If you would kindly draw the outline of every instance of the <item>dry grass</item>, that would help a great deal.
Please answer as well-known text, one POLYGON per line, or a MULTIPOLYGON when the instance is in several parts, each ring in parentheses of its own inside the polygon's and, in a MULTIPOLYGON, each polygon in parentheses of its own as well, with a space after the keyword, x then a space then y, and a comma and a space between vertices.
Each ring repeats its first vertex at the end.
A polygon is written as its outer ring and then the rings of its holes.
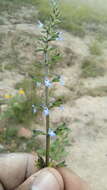
POLYGON ((82 64, 81 68, 82 70, 81 77, 84 78, 92 77, 92 78, 100 76, 104 76, 105 70, 103 66, 102 67, 100 63, 96 58, 92 57, 89 57, 85 59, 82 64))

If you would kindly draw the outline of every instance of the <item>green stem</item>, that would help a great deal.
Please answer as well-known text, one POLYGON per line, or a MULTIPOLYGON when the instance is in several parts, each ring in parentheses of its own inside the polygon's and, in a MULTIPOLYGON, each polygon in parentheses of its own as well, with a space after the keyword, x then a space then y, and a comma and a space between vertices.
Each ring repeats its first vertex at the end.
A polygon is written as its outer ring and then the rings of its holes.
MULTIPOLYGON (((50 166, 49 165, 49 158, 50 144, 50 137, 48 133, 49 129, 50 120, 49 119, 49 115, 47 115, 46 118, 46 167, 50 166)), ((45 55, 45 77, 48 77, 48 68, 49 70, 48 65, 48 53, 46 50, 45 55)), ((48 106, 49 102, 48 104, 49 91, 48 87, 45 86, 45 102, 47 109, 48 107, 48 106)), ((47 49, 48 47, 48 42, 47 44, 47 49)))
POLYGON ((49 165, 49 158, 50 144, 50 136, 48 135, 49 127, 49 116, 50 115, 46 116, 46 167, 50 166, 49 165))

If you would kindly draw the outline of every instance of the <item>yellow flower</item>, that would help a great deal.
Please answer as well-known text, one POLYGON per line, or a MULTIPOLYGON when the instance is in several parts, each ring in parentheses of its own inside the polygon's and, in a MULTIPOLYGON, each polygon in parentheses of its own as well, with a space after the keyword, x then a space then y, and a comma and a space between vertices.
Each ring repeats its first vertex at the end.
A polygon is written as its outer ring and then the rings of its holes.
POLYGON ((13 97, 12 96, 11 94, 5 94, 4 97, 5 99, 9 99, 13 97))
POLYGON ((21 89, 17 92, 21 95, 24 95, 25 93, 23 89, 21 89))

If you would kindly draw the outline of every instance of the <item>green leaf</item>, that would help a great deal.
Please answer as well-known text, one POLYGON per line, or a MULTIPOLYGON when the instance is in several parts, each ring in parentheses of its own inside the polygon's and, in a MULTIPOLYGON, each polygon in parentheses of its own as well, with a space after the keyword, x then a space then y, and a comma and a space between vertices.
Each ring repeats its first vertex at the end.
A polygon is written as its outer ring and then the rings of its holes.
POLYGON ((57 76, 53 78, 52 81, 53 82, 59 82, 60 78, 60 76, 57 76))
POLYGON ((61 57, 60 53, 55 54, 57 55, 52 56, 51 60, 52 60, 53 63, 57 63, 60 59, 61 61, 61 57))
POLYGON ((38 154, 38 160, 36 162, 36 166, 40 169, 44 168, 45 167, 45 163, 44 159, 40 156, 38 154))
POLYGON ((32 76, 32 80, 35 82, 39 82, 42 83, 44 81, 40 78, 39 78, 32 76))
POLYGON ((57 107, 61 105, 63 103, 62 100, 63 99, 59 99, 55 101, 56 102, 51 103, 51 109, 53 107, 57 107))
POLYGON ((44 132, 40 130, 35 130, 34 128, 33 133, 34 136, 42 135, 46 135, 46 133, 44 133, 44 132))
POLYGON ((39 48, 35 50, 37 51, 35 52, 44 52, 44 48, 39 48))
POLYGON ((70 130, 66 125, 66 123, 63 123, 57 127, 55 131, 56 134, 59 135, 65 132, 71 131, 70 130))
POLYGON ((55 166, 57 167, 66 167, 67 166, 65 160, 61 162, 60 162, 55 166))
POLYGON ((48 51, 52 51, 56 49, 55 47, 50 47, 49 46, 48 51))

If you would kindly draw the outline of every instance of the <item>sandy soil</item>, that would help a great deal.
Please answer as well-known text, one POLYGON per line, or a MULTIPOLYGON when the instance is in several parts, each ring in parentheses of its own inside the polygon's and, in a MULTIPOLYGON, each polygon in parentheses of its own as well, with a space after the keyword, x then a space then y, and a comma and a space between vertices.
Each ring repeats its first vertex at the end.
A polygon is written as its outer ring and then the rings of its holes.
MULTIPOLYGON (((80 78, 81 70, 80 65, 80 61, 77 59, 74 65, 68 68, 64 68, 59 72, 62 72, 65 80, 65 87, 61 87, 64 89, 56 88, 55 94, 59 95, 68 93, 69 88, 69 92, 66 103, 64 106, 64 111, 59 111, 58 109, 54 109, 51 116, 53 121, 51 122, 56 123, 60 121, 67 121, 71 130, 70 140, 72 144, 71 148, 69 149, 70 153, 67 159, 68 164, 70 167, 72 169, 91 184, 91 188, 95 190, 107 190, 107 185, 106 181, 107 177, 107 113, 107 98, 105 94, 104 97, 101 91, 99 95, 94 97, 89 95, 82 94, 79 98, 78 92, 81 88, 81 82, 82 84, 82 89, 94 90, 102 87, 106 90, 107 86, 106 80, 107 78, 106 72, 104 77, 91 78, 83 79, 80 78)), ((86 45, 88 41, 81 41, 80 39, 67 36, 67 33, 65 40, 67 44, 67 39, 72 39, 68 43, 69 47, 73 48, 73 50, 82 60, 84 56, 88 56, 88 49, 86 45), (75 44, 74 47, 72 44, 75 44)))

